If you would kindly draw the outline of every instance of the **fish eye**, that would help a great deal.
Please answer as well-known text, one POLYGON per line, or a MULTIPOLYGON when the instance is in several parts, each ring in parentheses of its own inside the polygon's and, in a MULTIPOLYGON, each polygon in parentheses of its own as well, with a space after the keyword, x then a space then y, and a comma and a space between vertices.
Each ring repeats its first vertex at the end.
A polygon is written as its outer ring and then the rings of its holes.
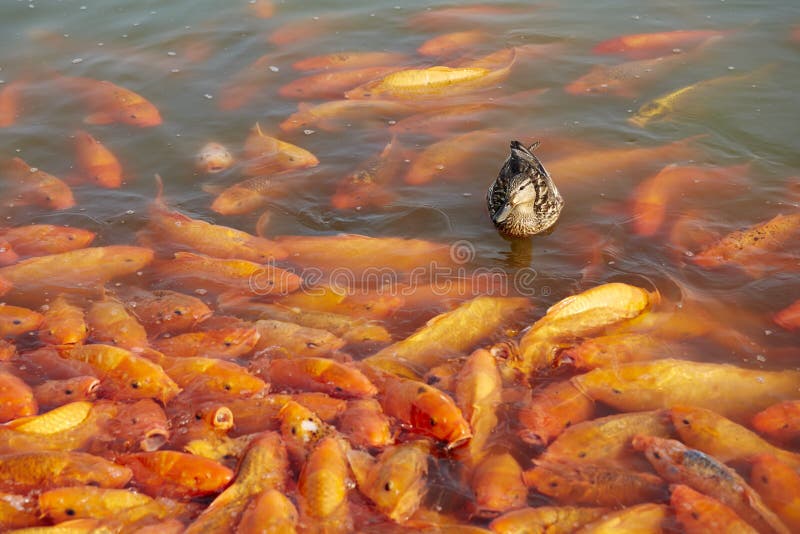
POLYGON ((23 322, 19 319, 15 319, 11 322, 13 322, 13 324, 18 325, 22 323, 23 322))
POLYGON ((132 114, 131 113, 130 118, 135 119, 138 117, 134 114, 132 114))
POLYGON ((659 459, 661 459, 661 456, 659 452, 653 452, 653 454, 654 458, 659 459))
POLYGON ((202 415, 200 413, 196 413, 195 415, 195 419, 199 421, 200 420, 202 420, 202 415))
POLYGON ((232 388, 232 386, 230 384, 226 383, 223 387, 226 391, 230 391, 232 388))
POLYGON ((74 516, 76 513, 74 509, 68 508, 65 510, 65 514, 69 516, 74 516))
POLYGON ((392 485, 391 481, 387 481, 384 486, 384 490, 387 491, 391 491, 392 489, 392 485))
POLYGON ((138 389, 140 386, 139 382, 135 380, 130 383, 132 384, 130 384, 133 389, 138 389))
POLYGON ((184 313, 180 310, 177 309, 172 312, 176 315, 180 316, 184 313))
POLYGON ((435 418, 431 417, 430 420, 430 425, 431 427, 436 426, 437 422, 435 418))

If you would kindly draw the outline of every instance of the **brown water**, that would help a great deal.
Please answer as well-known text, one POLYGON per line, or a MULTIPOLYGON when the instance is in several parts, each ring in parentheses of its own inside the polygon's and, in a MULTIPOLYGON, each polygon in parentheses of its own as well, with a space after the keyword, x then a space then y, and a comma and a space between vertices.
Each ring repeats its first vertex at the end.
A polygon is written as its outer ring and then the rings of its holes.
MULTIPOLYGON (((800 23, 797 2, 681 1, 659 5, 628 1, 501 3, 509 11, 464 18, 425 19, 425 14, 447 4, 434 2, 277 2, 272 18, 255 18, 247 0, 163 2, 68 1, 4 2, 0 9, 0 79, 7 83, 20 79, 33 81, 15 125, 0 130, 1 157, 17 156, 57 176, 69 176, 73 159, 71 132, 85 127, 119 155, 127 180, 120 190, 105 190, 87 185, 75 185, 76 207, 59 212, 30 208, 1 208, 6 226, 39 223, 75 225, 98 232, 97 245, 133 243, 155 193, 153 174, 164 176, 168 201, 189 215, 252 232, 262 211, 225 218, 208 209, 214 197, 200 187, 205 184, 230 185, 243 178, 238 167, 211 177, 194 171, 194 155, 208 140, 223 143, 237 156, 252 125, 315 153, 321 165, 307 170, 303 184, 271 202, 267 235, 352 233, 417 238, 459 245, 470 267, 501 271, 518 284, 513 291, 531 296, 539 311, 566 296, 607 281, 625 281, 657 289, 677 303, 691 296, 707 305, 723 323, 747 334, 759 349, 722 347, 699 342, 708 360, 798 369, 797 336, 774 325, 770 316, 800 297, 797 262, 754 279, 735 269, 709 270, 692 265, 691 252, 670 241, 670 223, 691 212, 700 226, 721 234, 797 210, 800 200, 799 42, 790 37, 800 23), (409 65, 430 66, 450 61, 416 54, 421 43, 444 32, 484 30, 487 37, 462 53, 472 60, 504 47, 552 44, 543 56, 519 55, 509 78, 496 87, 466 98, 470 103, 505 102, 451 132, 451 136, 485 128, 496 130, 479 149, 463 155, 463 164, 425 185, 407 185, 402 178, 405 168, 387 186, 395 198, 387 205, 337 211, 330 200, 342 178, 379 153, 391 138, 389 127, 404 116, 391 114, 350 121, 335 133, 315 126, 284 134, 277 126, 297 109, 297 101, 277 95, 280 87, 303 75, 292 68, 294 62, 314 55, 348 51, 391 51, 409 55, 409 65), (655 160, 641 168, 618 172, 613 164, 595 171, 590 160, 578 177, 553 176, 567 202, 559 224, 550 235, 533 238, 529 247, 511 244, 497 236, 485 209, 485 192, 507 156, 510 139, 543 142, 539 152, 545 167, 562 157, 600 148, 633 148, 660 145, 697 135, 693 158, 655 160), (677 29, 733 30, 720 41, 654 78, 634 96, 566 93, 563 88, 595 65, 622 62, 622 57, 592 54, 594 44, 617 35, 677 29), (721 166, 751 163, 745 184, 683 190, 667 207, 667 224, 652 237, 634 234, 630 203, 635 186, 671 162, 721 166), (158 127, 141 129, 126 125, 85 126, 85 106, 55 85, 57 74, 109 80, 142 94, 159 108, 165 121, 158 127), (731 74, 751 72, 767 64, 776 65, 741 84, 720 84, 703 90, 688 106, 643 129, 625 121, 646 101, 692 83, 731 74), (268 54, 255 76, 257 93, 237 110, 220 110, 221 94, 249 65, 268 54), (303 29, 294 41, 274 45, 269 36, 300 23, 303 29), (535 89, 546 91, 509 101, 502 98, 535 89)), ((398 142, 410 151, 406 165, 439 137, 415 133, 401 135, 398 142)), ((394 333, 408 332, 433 314, 433 309, 409 315, 400 311, 390 327, 394 333)))

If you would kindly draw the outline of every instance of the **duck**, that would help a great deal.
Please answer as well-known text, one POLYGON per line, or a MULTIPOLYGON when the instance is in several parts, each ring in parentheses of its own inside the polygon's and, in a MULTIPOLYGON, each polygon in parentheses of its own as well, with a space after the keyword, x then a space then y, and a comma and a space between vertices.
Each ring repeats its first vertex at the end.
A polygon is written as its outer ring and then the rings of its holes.
POLYGON ((521 239, 549 232, 558 220, 565 202, 560 194, 553 180, 533 151, 540 145, 539 140, 528 147, 513 139, 510 144, 511 153, 504 163, 495 181, 489 186, 487 194, 487 205, 490 217, 501 236, 511 239, 521 239))

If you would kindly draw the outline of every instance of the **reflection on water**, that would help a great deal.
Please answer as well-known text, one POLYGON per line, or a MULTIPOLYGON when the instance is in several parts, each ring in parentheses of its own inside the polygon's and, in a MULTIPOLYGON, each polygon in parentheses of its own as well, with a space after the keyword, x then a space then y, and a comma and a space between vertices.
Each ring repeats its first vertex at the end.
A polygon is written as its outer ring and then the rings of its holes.
MULTIPOLYGON (((67 0, 56 2, 5 2, 0 8, 0 141, 3 161, 15 158, 64 180, 73 190, 76 205, 56 211, 21 200, 31 185, 8 169, 2 173, 4 226, 51 224, 84 228, 98 234, 94 245, 135 244, 156 194, 153 175, 164 177, 167 204, 191 217, 265 236, 357 234, 469 244, 470 256, 457 265, 496 272, 526 285, 509 290, 532 298, 536 319, 558 300, 605 282, 624 282, 657 291, 676 310, 689 303, 750 340, 747 346, 695 340, 702 360, 789 369, 798 367, 797 335, 773 323, 773 315, 798 299, 798 231, 789 223, 772 250, 740 260, 746 265, 704 265, 695 255, 730 232, 796 213, 799 203, 800 130, 795 112, 800 94, 800 12, 791 0, 760 3, 687 0, 659 5, 617 0, 605 2, 497 3, 451 6, 419 0, 401 3, 228 1, 168 2, 67 0), (542 143, 537 152, 567 202, 559 222, 550 234, 523 241, 506 241, 497 235, 486 212, 485 193, 506 157, 510 140, 542 143), (371 86, 335 97, 398 69, 427 68, 436 65, 483 71, 469 91, 445 83, 431 95, 398 95, 396 87, 371 86), (87 130, 120 160, 123 182, 119 189, 102 189, 76 159, 74 138, 78 129, 87 130), (197 152, 211 140, 225 146, 237 162, 210 175, 195 169, 197 152), (622 35, 687 30, 662 42, 626 44, 614 38, 622 35), (224 191, 252 208, 211 209, 215 196, 224 191), (287 143, 310 152, 320 164, 305 162, 287 143), (159 110, 159 120, 136 100, 140 96, 159 110), (280 159, 264 182, 258 169, 280 159), (322 65, 302 60, 339 53, 322 65), (660 174, 670 164, 680 166, 669 177, 660 174), (254 142, 252 128, 258 122, 262 138, 254 142), (342 66, 353 72, 340 79, 342 66)), ((451 304, 420 297, 381 314, 369 309, 395 336, 406 335, 451 304)), ((430 493, 448 513, 470 498, 455 465, 442 461, 430 493)), ((385 251, 390 262, 407 251, 385 251)), ((278 263, 287 267, 299 259, 290 257, 278 263)), ((521 447, 513 452, 521 458, 531 452, 521 447)))

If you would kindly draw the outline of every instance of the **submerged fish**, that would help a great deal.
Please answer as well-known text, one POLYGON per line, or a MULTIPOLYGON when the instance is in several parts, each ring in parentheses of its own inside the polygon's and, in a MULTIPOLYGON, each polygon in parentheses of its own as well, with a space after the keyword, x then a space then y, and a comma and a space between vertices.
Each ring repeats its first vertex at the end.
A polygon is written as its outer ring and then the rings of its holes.
POLYGON ((229 150, 218 142, 209 142, 202 147, 196 156, 195 161, 195 168, 200 171, 211 174, 223 171, 230 167, 233 163, 234 159, 229 150))

